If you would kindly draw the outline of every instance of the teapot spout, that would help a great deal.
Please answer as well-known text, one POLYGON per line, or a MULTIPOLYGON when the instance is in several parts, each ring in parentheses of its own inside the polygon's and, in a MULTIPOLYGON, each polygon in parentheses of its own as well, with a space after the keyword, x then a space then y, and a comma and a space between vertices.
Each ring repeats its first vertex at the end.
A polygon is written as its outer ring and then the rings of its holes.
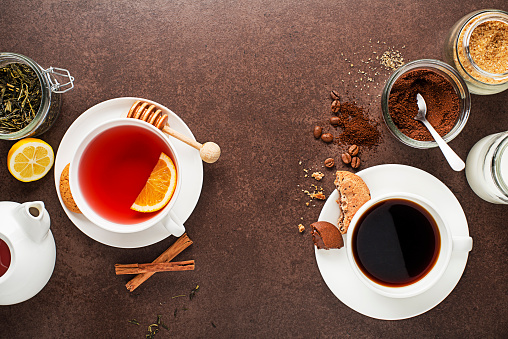
POLYGON ((46 210, 43 201, 35 201, 33 202, 27 202, 20 205, 17 208, 14 216, 24 230, 28 237, 30 238, 35 242, 40 243, 46 238, 49 232, 50 224, 50 219, 49 214, 46 210))

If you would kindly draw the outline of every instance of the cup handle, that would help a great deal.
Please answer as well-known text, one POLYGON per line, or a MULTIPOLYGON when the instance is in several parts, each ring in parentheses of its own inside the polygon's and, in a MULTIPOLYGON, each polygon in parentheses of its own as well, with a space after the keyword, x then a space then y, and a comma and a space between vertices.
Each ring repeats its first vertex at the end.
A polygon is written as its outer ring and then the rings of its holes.
POLYGON ((185 231, 185 227, 181 221, 178 218, 173 211, 170 210, 168 214, 164 220, 161 221, 164 226, 170 233, 176 237, 180 237, 185 231))
POLYGON ((472 247, 472 238, 468 236, 454 236, 452 239, 453 245, 453 249, 454 251, 467 252, 471 251, 472 247))

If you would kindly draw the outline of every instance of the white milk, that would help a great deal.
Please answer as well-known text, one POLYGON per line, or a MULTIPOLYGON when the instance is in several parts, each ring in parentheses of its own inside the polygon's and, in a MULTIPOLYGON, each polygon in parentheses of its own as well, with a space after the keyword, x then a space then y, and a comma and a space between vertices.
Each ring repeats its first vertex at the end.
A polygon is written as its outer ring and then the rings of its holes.
POLYGON ((472 148, 469 153, 466 162, 466 177, 469 184, 473 191, 482 199, 489 202, 499 204, 508 204, 508 131, 487 136, 478 141, 472 148))

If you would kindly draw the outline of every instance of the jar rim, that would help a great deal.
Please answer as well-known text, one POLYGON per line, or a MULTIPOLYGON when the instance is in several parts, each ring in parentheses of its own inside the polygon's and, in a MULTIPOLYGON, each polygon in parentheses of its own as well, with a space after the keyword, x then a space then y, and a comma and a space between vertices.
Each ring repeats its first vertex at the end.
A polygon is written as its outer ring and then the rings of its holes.
MULTIPOLYGON (((503 73, 492 73, 483 69, 475 62, 470 53, 470 41, 472 34, 477 27, 482 24, 489 21, 499 21, 508 25, 508 12, 501 10, 487 9, 474 12, 462 25, 457 35, 456 44, 456 48, 459 49, 460 38, 464 32, 462 39, 462 50, 468 61, 476 72, 487 78, 491 78, 498 81, 508 80, 508 70, 503 73), (471 25, 468 28, 467 25, 471 25)), ((473 80, 483 84, 487 84, 490 86, 501 86, 505 84, 505 82, 497 83, 488 83, 480 80, 470 74, 461 60, 457 58, 458 62, 464 71, 471 76, 473 80)))
POLYGON ((36 130, 44 121, 49 111, 49 107, 52 93, 51 92, 48 80, 43 71, 42 67, 33 60, 21 54, 8 52, 2 52, 0 55, 0 63, 7 60, 4 65, 15 63, 19 63, 27 65, 34 71, 38 78, 41 90, 41 102, 33 120, 25 127, 17 131, 10 133, 0 133, 0 139, 19 139, 30 135, 31 132, 36 130))

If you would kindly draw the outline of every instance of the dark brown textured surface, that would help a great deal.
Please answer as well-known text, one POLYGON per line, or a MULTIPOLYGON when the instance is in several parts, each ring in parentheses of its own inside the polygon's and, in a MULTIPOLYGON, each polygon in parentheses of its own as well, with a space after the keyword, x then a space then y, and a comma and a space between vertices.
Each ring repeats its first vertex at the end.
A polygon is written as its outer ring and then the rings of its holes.
MULTIPOLYGON (((358 72, 362 60, 393 47, 408 61, 423 58, 443 59, 442 46, 447 31, 460 17, 476 9, 506 7, 505 1, 314 1, 38 1, 0 1, 0 50, 25 54, 44 67, 54 66, 68 69, 75 78, 76 89, 63 95, 62 113, 53 128, 41 136, 57 151, 60 140, 73 121, 88 108, 105 100, 122 96, 136 96, 158 101, 181 116, 199 141, 213 140, 222 146, 222 157, 217 163, 204 166, 204 186, 198 205, 186 224, 193 245, 175 259, 196 261, 196 271, 158 273, 131 294, 123 287, 130 277, 114 276, 114 263, 151 262, 170 245, 174 238, 141 249, 122 249, 107 247, 87 237, 69 221, 57 199, 52 170, 48 176, 35 183, 19 183, 6 171, 6 155, 13 142, 0 141, 0 201, 45 201, 57 247, 57 260, 52 279, 36 297, 15 306, 0 306, 0 337, 22 338, 143 338, 148 325, 156 320, 159 313, 170 326, 170 333, 161 330, 157 337, 198 338, 269 337, 402 337, 412 334, 423 337, 508 337, 507 207, 486 203, 472 193, 463 173, 453 173, 438 149, 416 150, 395 141, 382 123, 378 95, 390 72, 382 69, 368 88, 358 72), (329 121, 330 89, 369 108, 369 116, 377 121, 384 138, 378 146, 361 151, 362 168, 391 162, 415 166, 438 177, 455 193, 465 212, 474 243, 464 275, 452 293, 439 306, 415 318, 399 321, 382 321, 368 318, 348 308, 329 291, 317 268, 309 225, 316 220, 323 202, 317 200, 307 208, 307 197, 299 191, 313 183, 301 169, 321 167, 324 159, 344 152, 337 144, 326 145, 312 136, 313 125, 329 121), (188 294, 198 283, 200 287, 194 298, 172 296, 188 294), (304 234, 298 233, 298 223, 308 226, 304 234), (141 326, 127 323, 136 318, 141 326)), ((462 158, 481 136, 508 129, 507 92, 489 96, 472 96, 472 111, 465 129, 451 144, 462 158)), ((323 167, 325 194, 334 189, 331 171, 323 167)), ((324 131, 335 131, 329 124, 324 131)))

